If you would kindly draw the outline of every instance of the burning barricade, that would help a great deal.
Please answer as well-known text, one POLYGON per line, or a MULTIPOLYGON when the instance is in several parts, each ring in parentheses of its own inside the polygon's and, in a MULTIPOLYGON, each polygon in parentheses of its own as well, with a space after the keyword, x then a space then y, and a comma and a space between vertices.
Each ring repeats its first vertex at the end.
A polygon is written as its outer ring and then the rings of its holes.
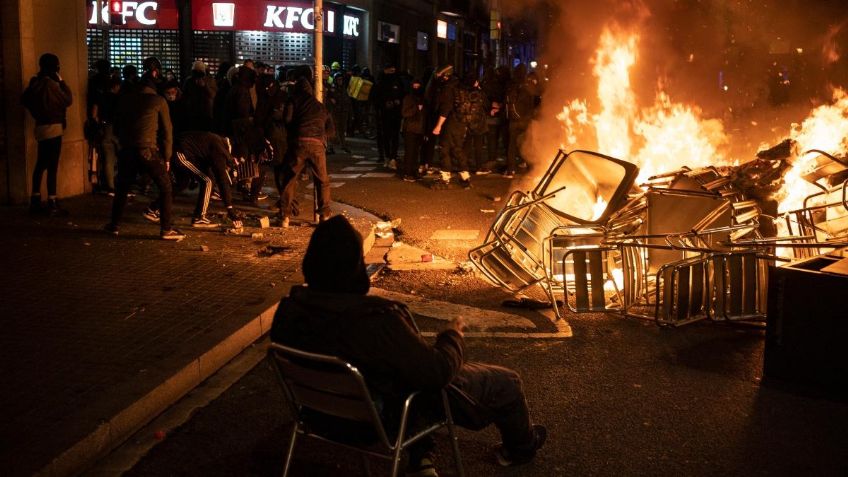
POLYGON ((558 318, 561 314, 560 301, 573 312, 615 312, 628 316, 652 319, 662 325, 677 326, 701 320, 759 322, 765 318, 768 264, 808 257, 830 249, 848 246, 848 162, 821 151, 810 151, 794 158, 790 141, 760 153, 755 160, 739 166, 683 168, 651 177, 637 184, 639 169, 634 164, 590 151, 559 152, 533 190, 513 192, 491 226, 484 243, 468 253, 471 260, 490 281, 515 294, 538 284, 545 292, 558 318), (797 169, 798 160, 805 163, 801 178, 819 190, 804 197, 799 208, 778 213, 777 202, 769 198, 783 183, 788 171, 797 169))

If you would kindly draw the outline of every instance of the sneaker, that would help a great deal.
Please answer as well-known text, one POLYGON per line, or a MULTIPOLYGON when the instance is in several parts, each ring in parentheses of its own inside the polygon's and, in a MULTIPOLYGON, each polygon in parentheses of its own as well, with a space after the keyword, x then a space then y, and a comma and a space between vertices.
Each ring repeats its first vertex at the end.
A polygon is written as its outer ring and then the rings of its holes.
POLYGON ((211 194, 210 198, 212 199, 210 200, 221 201, 223 200, 221 195, 220 194, 217 190, 214 190, 211 194))
POLYGON ((280 222, 280 227, 283 228, 288 228, 290 224, 290 220, 289 217, 283 217, 280 222))
POLYGON ((192 227, 199 228, 215 228, 221 225, 218 223, 212 222, 209 218, 205 216, 200 216, 202 217, 197 217, 193 218, 191 223, 192 227))
POLYGON ((160 212, 148 207, 142 214, 144 218, 154 223, 160 223, 160 212))
POLYGON ((108 223, 103 226, 103 230, 111 234, 116 236, 119 235, 119 228, 116 224, 108 223))
POLYGON ((505 178, 511 179, 514 178, 515 174, 516 173, 512 170, 507 170, 501 175, 505 178))
POLYGON ((161 239, 166 240, 176 241, 180 241, 186 237, 186 235, 180 231, 176 229, 170 229, 168 230, 162 230, 160 234, 161 239))
POLYGON ((408 467, 405 473, 405 477, 438 477, 438 474, 435 469, 432 459, 425 457, 420 460, 417 464, 408 467))
POLYGON ((481 169, 477 171, 476 170, 475 175, 487 175, 491 173, 492 172, 488 169, 481 169))
POLYGON ((408 182, 416 182, 417 180, 414 176, 408 175, 404 175, 403 177, 403 181, 408 182))
POLYGON ((534 435, 534 444, 532 450, 522 451, 509 451, 502 443, 495 446, 494 453, 497 461, 500 466, 507 467, 525 464, 533 460, 538 450, 542 448, 546 440, 547 434, 547 430, 543 425, 535 424, 532 428, 534 435))
POLYGON ((263 192, 260 192, 256 195, 255 200, 265 200, 269 198, 268 194, 263 192))

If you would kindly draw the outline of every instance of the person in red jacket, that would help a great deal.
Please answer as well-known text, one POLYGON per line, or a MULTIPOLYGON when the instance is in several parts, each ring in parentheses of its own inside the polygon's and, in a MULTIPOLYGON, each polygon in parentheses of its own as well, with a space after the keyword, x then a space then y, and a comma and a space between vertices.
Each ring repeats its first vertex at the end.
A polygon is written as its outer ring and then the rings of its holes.
MULTIPOLYGON (((273 321, 270 336, 272 341, 306 351, 336 356, 351 363, 361 371, 373 393, 384 403, 384 415, 390 415, 410 392, 421 391, 434 394, 447 387, 452 413, 457 424, 473 430, 480 430, 494 423, 504 441, 494 449, 499 465, 508 466, 530 462, 546 440, 545 426, 532 424, 520 377, 516 371, 494 365, 465 361, 464 356, 463 324, 459 319, 452 321, 445 330, 438 334, 433 345, 418 335, 411 312, 403 303, 367 295, 370 285, 364 261, 361 236, 342 215, 337 215, 318 225, 313 234, 304 256, 302 270, 307 285, 293 287, 289 295, 280 302, 273 321)), ((432 465, 432 442, 424 440, 410 449, 410 467, 406 475, 435 475, 432 465)))
POLYGON ((36 120, 35 135, 38 145, 37 159, 32 178, 31 212, 38 213, 44 211, 41 201, 41 186, 43 175, 47 172, 47 185, 48 199, 47 212, 51 215, 64 215, 68 213, 59 207, 57 199, 57 174, 61 150, 63 132, 66 127, 66 110, 72 103, 72 93, 59 74, 59 57, 50 53, 44 53, 39 59, 40 72, 30 82, 23 94, 22 102, 36 120))

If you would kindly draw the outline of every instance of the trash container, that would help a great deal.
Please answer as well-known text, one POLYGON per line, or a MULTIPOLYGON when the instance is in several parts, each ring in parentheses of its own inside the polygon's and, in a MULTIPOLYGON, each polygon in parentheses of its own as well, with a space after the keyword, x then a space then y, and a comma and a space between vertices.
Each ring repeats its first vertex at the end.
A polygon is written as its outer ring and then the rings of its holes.
POLYGON ((848 257, 848 248, 787 265, 770 268, 769 277, 766 340, 764 358, 764 377, 770 380, 812 388, 831 394, 848 395, 848 257))

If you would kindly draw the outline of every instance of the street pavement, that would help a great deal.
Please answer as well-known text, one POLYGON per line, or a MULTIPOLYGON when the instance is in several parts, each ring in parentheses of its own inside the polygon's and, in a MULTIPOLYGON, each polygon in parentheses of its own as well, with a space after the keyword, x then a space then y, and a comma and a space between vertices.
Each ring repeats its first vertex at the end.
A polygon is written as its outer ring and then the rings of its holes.
MULTIPOLYGON (((763 330, 703 323, 676 329, 660 329, 653 323, 604 314, 568 314, 559 323, 540 311, 502 307, 509 296, 465 268, 431 269, 423 267, 381 271, 372 282, 372 293, 408 301, 426 337, 438 332, 452 313, 472 316, 472 329, 467 340, 467 359, 504 365, 520 371, 534 420, 549 427, 549 441, 533 463, 508 470, 495 465, 490 448, 500 439, 493 428, 480 432, 461 431, 459 437, 467 475, 524 476, 613 475, 794 475, 848 476, 848 402, 778 383, 762 382, 763 330)), ((269 362, 262 362, 184 424, 133 436, 133 442, 162 440, 125 475, 279 475, 291 426, 279 387, 269 362)), ((514 184, 496 175, 474 177, 474 189, 429 190, 424 183, 405 183, 395 178, 363 176, 385 172, 372 158, 365 144, 359 158, 334 157, 329 166, 334 174, 346 167, 369 167, 335 179, 334 197, 396 222, 394 239, 462 264, 468 249, 480 243, 494 214, 514 184)), ((292 476, 363 475, 357 455, 307 440, 299 443, 292 476)), ((454 475, 447 440, 441 438, 436 465, 441 475, 454 475)), ((389 470, 374 460, 375 476, 389 470)), ((538 299, 538 290, 527 293, 538 299)))
MULTIPOLYGON (((176 199, 176 226, 189 234, 179 243, 159 240, 159 225, 147 222, 140 214, 150 199, 140 195, 127 208, 118 238, 99 230, 108 219, 111 199, 104 195, 76 197, 62 202, 71 214, 64 218, 30 217, 24 207, 0 208, 0 245, 2 249, 0 353, 2 389, 0 396, 0 475, 66 475, 78 472, 218 369, 268 330, 274 307, 292 285, 301 283, 300 262, 313 227, 299 220, 289 229, 260 229, 258 219, 272 211, 245 207, 249 215, 242 233, 193 229, 189 223, 195 197, 191 193, 176 199)), ((333 212, 348 214, 362 234, 369 237, 377 218, 338 206, 333 212)), ((302 199, 311 204, 311 190, 302 199)))

